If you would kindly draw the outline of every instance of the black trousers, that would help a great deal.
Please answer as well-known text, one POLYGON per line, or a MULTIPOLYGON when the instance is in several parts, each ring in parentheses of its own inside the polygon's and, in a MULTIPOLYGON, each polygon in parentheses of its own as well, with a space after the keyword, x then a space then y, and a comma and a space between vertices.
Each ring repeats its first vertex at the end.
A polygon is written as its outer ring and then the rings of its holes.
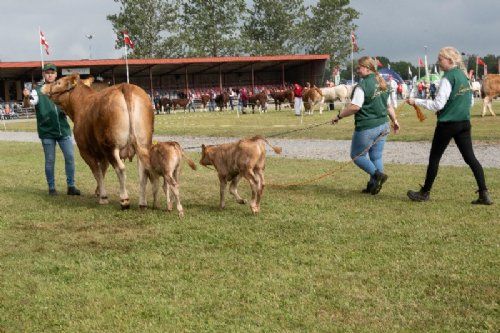
POLYGON ((438 122, 435 130, 430 153, 429 162, 427 169, 426 177, 423 191, 430 191, 437 174, 440 160, 451 139, 453 138, 464 160, 472 170, 478 186, 479 190, 487 190, 485 181, 483 168, 476 158, 472 147, 471 130, 471 126, 470 121, 451 122, 438 122))

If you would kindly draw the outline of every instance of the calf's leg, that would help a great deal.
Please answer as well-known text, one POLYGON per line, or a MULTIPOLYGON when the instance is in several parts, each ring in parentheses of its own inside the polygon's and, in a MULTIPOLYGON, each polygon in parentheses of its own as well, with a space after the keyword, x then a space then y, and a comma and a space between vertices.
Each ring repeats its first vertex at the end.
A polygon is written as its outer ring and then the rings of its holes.
POLYGON ((225 177, 219 177, 220 183, 220 209, 224 209, 225 205, 225 191, 227 183, 225 177))
POLYGON ((233 178, 230 184, 229 191, 236 199, 236 201, 240 204, 246 204, 246 200, 242 199, 237 190, 237 186, 241 177, 241 175, 238 175, 234 178, 233 178))

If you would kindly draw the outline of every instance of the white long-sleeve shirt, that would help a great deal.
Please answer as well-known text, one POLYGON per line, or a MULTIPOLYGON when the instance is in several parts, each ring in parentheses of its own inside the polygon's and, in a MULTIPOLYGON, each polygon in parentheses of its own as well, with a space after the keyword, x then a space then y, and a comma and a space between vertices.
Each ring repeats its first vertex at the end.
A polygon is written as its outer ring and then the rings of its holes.
MULTIPOLYGON (((356 86, 354 92, 352 100, 351 99, 351 104, 358 106, 360 108, 361 108, 364 102, 365 95, 363 90, 360 87, 356 86)), ((391 96, 388 96, 387 103, 389 106, 390 97, 391 96)))
MULTIPOLYGON (((439 84, 439 87, 436 96, 434 100, 428 99, 415 99, 416 104, 434 112, 437 112, 443 109, 447 102, 451 94, 452 88, 451 84, 447 78, 442 78, 439 84)), ((474 98, 472 95, 472 102, 471 106, 474 105, 474 98)))

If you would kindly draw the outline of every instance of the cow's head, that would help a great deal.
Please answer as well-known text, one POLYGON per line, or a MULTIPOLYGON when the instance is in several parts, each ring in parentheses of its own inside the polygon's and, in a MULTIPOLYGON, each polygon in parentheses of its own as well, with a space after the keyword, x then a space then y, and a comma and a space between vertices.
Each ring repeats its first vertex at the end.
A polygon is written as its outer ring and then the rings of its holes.
POLYGON ((202 155, 199 163, 201 164, 199 165, 206 166, 214 164, 210 156, 211 155, 210 153, 213 147, 211 146, 207 146, 203 144, 202 145, 202 155))
POLYGON ((41 89, 42 93, 49 96, 54 102, 62 102, 66 93, 72 90, 77 84, 80 80, 80 75, 75 73, 71 75, 61 78, 52 83, 48 84, 44 84, 41 89))

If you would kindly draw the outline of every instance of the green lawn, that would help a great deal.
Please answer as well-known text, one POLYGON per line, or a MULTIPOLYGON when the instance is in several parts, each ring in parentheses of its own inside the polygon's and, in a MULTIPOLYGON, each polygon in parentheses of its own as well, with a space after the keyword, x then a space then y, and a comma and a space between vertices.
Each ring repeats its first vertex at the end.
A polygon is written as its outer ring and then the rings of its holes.
MULTIPOLYGON (((205 112, 187 113, 180 112, 173 115, 158 115, 155 119, 155 135, 178 135, 228 137, 241 137, 262 134, 268 136, 298 129, 303 129, 313 124, 328 122, 337 112, 324 112, 322 116, 317 112, 312 116, 305 116, 301 125, 301 118, 293 116, 293 110, 287 109, 281 112, 274 111, 274 106, 269 106, 270 111, 265 114, 251 114, 243 115, 237 118, 235 113, 227 112, 209 113, 205 112)), ((423 122, 419 122, 413 109, 406 104, 398 118, 402 127, 400 135, 390 136, 388 140, 407 141, 427 141, 431 139, 434 131, 436 118, 430 111, 424 111, 429 118, 423 122)), ((342 119, 337 126, 326 125, 307 130, 280 135, 283 138, 337 139, 350 139, 353 131, 353 117, 342 119)), ((478 140, 500 142, 500 117, 480 117, 483 102, 478 101, 472 109, 473 140, 478 140)), ((7 122, 7 130, 18 131, 36 131, 36 125, 33 121, 28 122, 14 123, 7 122)), ((494 106, 498 111, 500 107, 500 102, 496 102, 494 106)), ((335 106, 340 107, 339 102, 335 106)))
MULTIPOLYGON (((485 169, 486 176, 495 204, 488 207, 470 206, 476 186, 471 171, 462 167, 441 167, 430 203, 410 203, 404 193, 423 181, 425 166, 387 165, 389 180, 378 196, 364 195, 359 191, 366 183, 365 176, 354 165, 316 184, 282 189, 269 184, 291 182, 321 173, 340 164, 328 161, 269 158, 266 173, 267 183, 260 216, 252 216, 249 208, 228 200, 225 211, 218 211, 218 184, 214 171, 203 168, 195 172, 183 166, 181 193, 186 215, 184 220, 162 210, 139 211, 137 207, 137 172, 134 163, 127 163, 129 189, 133 205, 130 211, 120 211, 116 177, 110 170, 107 179, 111 205, 99 206, 92 195, 95 185, 90 172, 81 159, 77 158, 77 182, 84 195, 80 197, 48 197, 43 172, 43 156, 40 144, 0 142, 0 328, 0 332, 367 332, 499 332, 499 299, 500 169, 485 169)), ((60 191, 65 191, 62 157, 58 149, 57 162, 57 181, 60 191)), ((243 196, 248 198, 248 185, 242 181, 240 188, 243 196)))

